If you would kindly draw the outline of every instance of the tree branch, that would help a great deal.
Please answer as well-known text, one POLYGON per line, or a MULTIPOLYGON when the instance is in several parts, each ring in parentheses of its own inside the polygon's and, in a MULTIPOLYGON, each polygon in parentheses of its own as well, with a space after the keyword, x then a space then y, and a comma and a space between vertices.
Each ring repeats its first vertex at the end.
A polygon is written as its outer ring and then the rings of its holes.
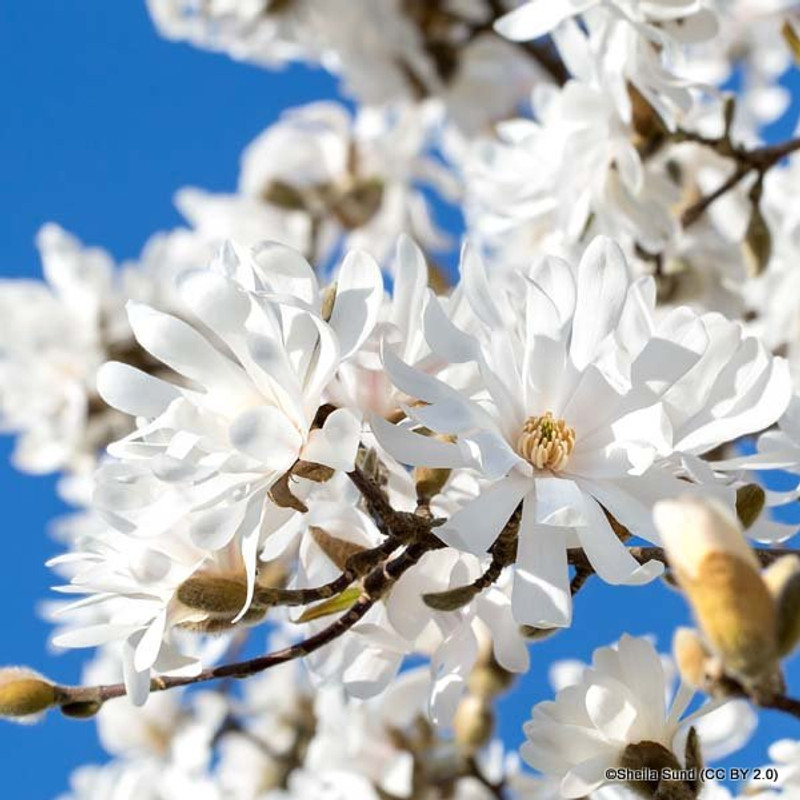
MULTIPOLYGON (((318 633, 296 644, 260 657, 207 669, 194 676, 182 677, 156 677, 151 682, 151 691, 155 692, 227 678, 246 678, 281 664, 301 658, 315 652, 344 634, 363 618, 405 572, 417 563, 428 548, 424 543, 414 543, 392 560, 373 569, 365 578, 362 595, 341 617, 318 633)), ((80 704, 101 704, 110 699, 127 695, 125 684, 110 684, 92 687, 56 686, 58 705, 65 706, 80 704)))
POLYGON ((705 137, 695 132, 679 129, 673 136, 674 143, 691 142, 712 149, 721 156, 731 158, 737 163, 736 169, 716 190, 698 200, 683 211, 681 221, 684 228, 693 225, 715 201, 737 186, 743 178, 752 172, 756 172, 760 178, 770 169, 791 153, 800 150, 800 138, 790 140, 785 143, 748 150, 733 143, 727 134, 721 137, 705 137))
POLYGON ((758 701, 757 705, 763 708, 778 710, 788 713, 796 718, 800 719, 800 699, 796 699, 785 695, 776 695, 766 699, 758 701))
MULTIPOLYGON (((151 691, 159 691, 222 679, 249 677, 281 664, 304 657, 322 648, 347 632, 366 615, 406 571, 415 565, 426 552, 446 547, 432 530, 445 521, 394 510, 380 486, 357 467, 348 476, 361 494, 367 507, 386 539, 380 546, 351 555, 342 574, 327 584, 311 589, 289 590, 261 586, 258 596, 263 603, 274 605, 300 605, 335 596, 343 591, 359 578, 363 578, 361 595, 343 615, 319 632, 296 644, 261 657, 206 669, 191 677, 156 677, 151 682, 151 691), (396 556, 391 555, 401 547, 406 548, 396 556)), ((473 584, 476 593, 492 585, 505 567, 515 561, 520 513, 517 509, 491 548, 492 559, 487 571, 473 584)), ((127 694, 124 683, 90 687, 56 686, 58 702, 62 707, 96 704, 99 709, 104 701, 127 694)), ((567 551, 568 562, 577 569, 570 586, 572 594, 576 594, 595 570, 582 548, 572 548, 567 551)), ((632 547, 627 550, 640 564, 655 559, 669 566, 664 550, 658 547, 632 547)), ((771 697, 760 704, 798 715, 800 702, 787 697, 771 697)), ((789 549, 754 549, 763 566, 784 555, 800 553, 789 549)))

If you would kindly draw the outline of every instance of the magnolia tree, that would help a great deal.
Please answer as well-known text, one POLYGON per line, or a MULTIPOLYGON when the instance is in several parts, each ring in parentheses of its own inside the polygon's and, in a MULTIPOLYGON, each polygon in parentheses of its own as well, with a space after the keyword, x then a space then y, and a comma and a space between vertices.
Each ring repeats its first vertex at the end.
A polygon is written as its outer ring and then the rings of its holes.
MULTIPOLYGON (((121 265, 52 224, 38 234, 45 281, 4 281, 0 287, 0 415, 17 440, 13 461, 23 472, 61 472, 60 493, 79 509, 56 526, 64 553, 51 561, 63 598, 46 605, 56 646, 95 648, 79 686, 62 684, 20 665, 0 669, 0 714, 27 723, 49 710, 96 720, 111 763, 77 770, 66 798, 73 800, 494 800, 501 798, 732 798, 704 766, 744 745, 763 707, 800 719, 800 687, 787 686, 781 666, 800 642, 800 556, 772 510, 800 497, 761 488, 760 470, 800 473, 800 141, 764 142, 762 129, 783 115, 791 97, 779 81, 800 55, 800 18, 785 0, 148 0, 160 33, 271 68, 300 60, 332 71, 355 106, 331 101, 290 109, 245 149, 235 194, 184 188, 176 198, 187 225, 152 237, 136 263, 121 265), (556 663, 552 699, 534 707, 517 756, 494 738, 494 701, 529 669, 529 650, 591 610, 572 603, 588 580, 635 586, 658 580, 683 593, 697 626, 675 630, 671 655, 624 631, 585 664, 556 663), (466 228, 455 285, 442 265, 454 238, 434 221, 444 204, 462 209, 466 228)), ((800 797, 800 741, 781 740, 744 794, 761 798, 800 797)))

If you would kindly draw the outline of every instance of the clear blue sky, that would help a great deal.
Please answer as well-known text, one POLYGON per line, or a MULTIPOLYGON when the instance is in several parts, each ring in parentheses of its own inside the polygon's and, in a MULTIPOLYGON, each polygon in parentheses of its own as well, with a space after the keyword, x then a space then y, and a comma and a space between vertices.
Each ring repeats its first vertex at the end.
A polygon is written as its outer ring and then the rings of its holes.
MULTIPOLYGON (((326 74, 299 69, 273 74, 158 38, 140 0, 44 0, 0 3, 0 96, 5 115, 0 130, 1 186, 0 191, 0 275, 39 277, 40 269, 32 238, 43 222, 55 220, 89 243, 103 245, 119 259, 135 257, 150 233, 175 226, 180 220, 170 201, 175 190, 187 183, 218 190, 234 189, 239 150, 286 107, 332 96, 335 84, 326 74)), ((35 605, 48 595, 51 578, 42 563, 58 550, 47 536, 48 522, 66 509, 55 499, 54 479, 19 475, 8 466, 9 440, 0 438, 0 493, 4 506, 4 565, 0 587, 0 664, 28 664, 66 683, 78 680, 79 654, 53 656, 46 648, 47 626, 38 619, 35 605)), ((550 695, 546 671, 553 658, 589 658, 594 647, 614 641, 623 631, 660 634, 665 649, 673 626, 688 621, 681 598, 661 585, 638 589, 612 590, 593 580, 577 599, 576 626, 533 649, 532 672, 501 708, 502 735, 511 747, 520 742, 521 726, 533 703, 550 695)), ((92 724, 64 720, 52 713, 43 724, 28 728, 0 723, 0 783, 3 797, 25 800, 48 800, 66 788, 68 774, 77 765, 103 759, 92 724)), ((764 759, 769 741, 793 733, 791 720, 768 712, 752 745, 729 763, 751 767, 764 759)), ((796 660, 790 672, 793 685, 800 688, 800 668, 796 660)))

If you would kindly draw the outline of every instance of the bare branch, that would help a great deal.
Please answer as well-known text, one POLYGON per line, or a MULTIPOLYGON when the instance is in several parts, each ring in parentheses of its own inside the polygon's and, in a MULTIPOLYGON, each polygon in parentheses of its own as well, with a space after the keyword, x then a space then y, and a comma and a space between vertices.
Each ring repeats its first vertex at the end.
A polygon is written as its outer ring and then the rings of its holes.
POLYGON ((715 201, 737 186, 749 173, 756 172, 761 180, 766 172, 792 153, 800 150, 800 138, 791 140, 781 144, 748 150, 733 143, 727 135, 715 138, 703 136, 691 131, 679 130, 672 136, 675 142, 691 142, 712 149, 721 156, 733 159, 738 164, 734 171, 716 190, 701 198, 684 210, 681 219, 684 229, 695 223, 715 201))

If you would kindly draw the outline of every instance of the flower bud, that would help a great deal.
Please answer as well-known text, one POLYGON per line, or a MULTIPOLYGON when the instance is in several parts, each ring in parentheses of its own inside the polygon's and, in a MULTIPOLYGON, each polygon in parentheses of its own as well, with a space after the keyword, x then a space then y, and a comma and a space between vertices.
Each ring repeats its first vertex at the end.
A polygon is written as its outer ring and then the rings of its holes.
POLYGON ((471 694, 489 702, 510 687, 514 678, 513 674, 503 668, 492 658, 489 663, 477 665, 470 673, 467 682, 468 688, 471 694))
POLYGON ((365 551, 363 546, 334 536, 318 526, 310 526, 309 531, 314 541, 326 556, 342 571, 346 568, 348 560, 353 556, 365 551))
POLYGON ((195 574, 182 583, 177 589, 177 599, 184 605, 194 610, 207 612, 211 614, 236 616, 245 604, 247 597, 247 588, 244 583, 230 578, 215 575, 195 574))
POLYGON ((689 497, 676 501, 662 501, 656 504, 655 521, 662 538, 669 561, 680 586, 689 600, 706 640, 714 653, 721 658, 725 670, 749 685, 761 684, 776 672, 778 666, 776 605, 760 573, 759 563, 744 538, 736 520, 721 503, 710 500, 704 502, 689 497))
POLYGON ((771 233, 758 203, 754 203, 751 210, 751 214, 742 244, 742 250, 744 261, 747 267, 749 275, 753 277, 760 275, 766 268, 771 258, 773 246, 771 233))
POLYGON ((24 723, 36 722, 45 711, 56 704, 56 687, 37 672, 24 667, 5 667, 0 670, 0 716, 24 723))
POLYGON ((757 484, 748 484, 739 488, 736 493, 736 510, 738 518, 745 530, 749 529, 756 521, 764 508, 766 496, 763 488, 757 484))
POLYGON ((620 768, 633 771, 643 777, 626 781, 626 786, 642 798, 653 798, 657 796, 656 792, 663 791, 660 775, 666 770, 675 771, 679 770, 681 766, 675 754, 662 744, 654 741, 645 740, 637 743, 628 744, 621 756, 618 764, 620 768))
POLYGON ((178 628, 200 634, 221 634, 228 633, 234 628, 240 626, 251 626, 260 623, 267 614, 268 609, 263 606, 254 604, 249 607, 247 611, 238 621, 235 626, 232 620, 235 615, 231 614, 218 615, 210 614, 203 617, 187 619, 178 624, 178 628))
POLYGON ((680 627, 675 632, 673 639, 673 654, 681 679, 689 686, 695 689, 704 689, 708 679, 708 665, 712 657, 705 645, 698 631, 687 627, 680 627))
POLYGON ((481 698, 468 694, 461 700, 454 717, 453 725, 456 742, 465 753, 473 753, 489 741, 492 735, 494 720, 491 706, 481 698))
POLYGON ((449 612, 457 610, 465 606, 469 603, 482 591, 477 587, 473 585, 464 585, 440 592, 422 594, 422 598, 425 604, 430 608, 438 611, 449 612))
POLYGON ((413 477, 416 488, 417 500, 419 504, 428 504, 430 500, 441 492, 450 476, 451 470, 446 468, 418 467, 413 470, 413 477))
POLYGON ((800 558, 796 555, 787 555, 777 560, 764 571, 763 577, 777 605, 777 634, 779 655, 784 656, 790 655, 800 642, 800 558))

